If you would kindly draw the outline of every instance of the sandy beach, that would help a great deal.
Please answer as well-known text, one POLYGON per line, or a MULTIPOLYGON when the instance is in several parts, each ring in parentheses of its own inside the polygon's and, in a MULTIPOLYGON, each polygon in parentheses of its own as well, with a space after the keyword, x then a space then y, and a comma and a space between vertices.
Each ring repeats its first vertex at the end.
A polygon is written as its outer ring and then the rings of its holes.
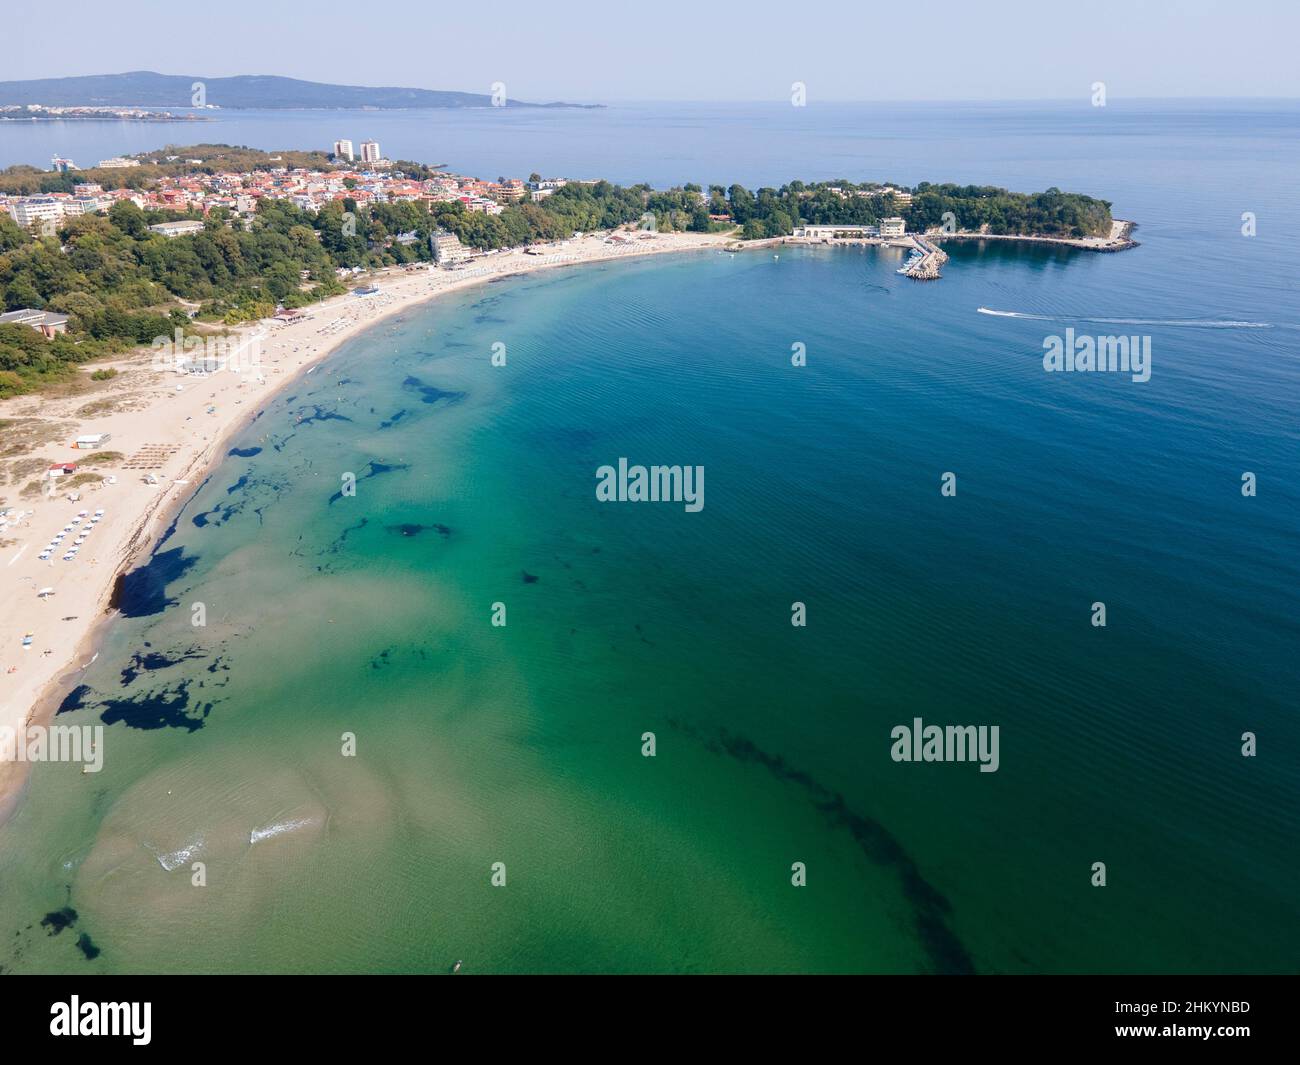
MULTIPOLYGON (((111 623, 110 599, 116 579, 153 546, 178 508, 225 453, 227 441, 280 391, 349 339, 379 321, 440 295, 511 274, 645 255, 723 248, 731 241, 720 234, 635 234, 615 245, 594 234, 525 252, 519 249, 485 255, 456 270, 396 268, 365 279, 380 290, 371 296, 343 295, 305 309, 302 319, 289 323, 261 322, 242 330, 242 342, 256 340, 261 358, 256 366, 196 376, 155 368, 154 353, 146 348, 120 360, 80 368, 83 375, 112 366, 119 374, 87 391, 61 397, 27 395, 0 402, 0 450, 8 483, 0 485, 3 506, 14 508, 0 534, 0 728, 17 729, 46 719, 96 652, 101 625, 111 623), (79 463, 76 472, 55 480, 53 494, 22 491, 55 463, 79 463), (109 434, 100 451, 75 449, 73 441, 83 434, 109 434), (81 542, 70 561, 64 555, 81 542)), ((24 763, 0 762, 0 821, 15 804, 26 776, 24 763)))

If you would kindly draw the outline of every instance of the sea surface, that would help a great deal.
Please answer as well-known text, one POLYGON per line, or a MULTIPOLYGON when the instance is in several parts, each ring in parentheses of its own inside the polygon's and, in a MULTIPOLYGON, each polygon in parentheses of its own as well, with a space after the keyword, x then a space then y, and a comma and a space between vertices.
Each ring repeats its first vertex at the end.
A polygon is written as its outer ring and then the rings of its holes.
MULTIPOLYGON (((374 116, 330 130, 475 173, 583 172, 650 181, 951 180, 1093 192, 1138 224, 1139 248, 1118 255, 964 244, 935 284, 901 278, 896 251, 817 248, 664 257, 515 277, 442 299, 376 326, 269 402, 126 586, 100 656, 69 688, 57 723, 105 725, 103 772, 44 765, 0 837, 0 967, 13 972, 446 972, 459 959, 467 972, 1295 972, 1299 955, 1300 379, 1294 175, 1300 167, 1296 105, 1206 103, 1101 109, 1036 106, 737 110, 735 126, 705 108, 503 114, 519 135, 491 148, 484 115, 374 116), (1152 376, 1044 373, 1043 342, 1066 331, 1150 337, 1152 376), (704 466, 704 507, 596 500, 596 470, 619 461, 704 466), (891 729, 922 723, 999 727, 999 765, 894 762, 891 729)), ((277 147, 324 142, 324 117, 248 115, 217 138, 277 147)), ((86 141, 88 157, 147 146, 86 141)))

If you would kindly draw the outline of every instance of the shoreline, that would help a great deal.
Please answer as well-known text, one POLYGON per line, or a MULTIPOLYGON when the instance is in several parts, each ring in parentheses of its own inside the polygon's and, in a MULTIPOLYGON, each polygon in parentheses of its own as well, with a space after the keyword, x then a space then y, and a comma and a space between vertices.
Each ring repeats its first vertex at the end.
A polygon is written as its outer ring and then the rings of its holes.
POLYGON ((969 231, 946 234, 939 232, 914 233, 898 237, 864 236, 788 236, 749 243, 772 246, 789 244, 799 246, 847 246, 851 245, 909 250, 913 255, 898 272, 914 280, 929 281, 941 279, 943 266, 950 258, 940 245, 944 240, 1021 242, 1046 247, 1060 247, 1090 252, 1113 253, 1141 246, 1129 237, 1137 223, 1112 218, 1110 233, 1106 238, 1096 237, 1076 238, 1013 234, 991 234, 969 231))
MULTIPOLYGON (((235 332, 242 343, 256 335, 261 346, 261 362, 248 373, 224 372, 193 378, 151 368, 148 350, 81 368, 82 375, 110 366, 120 372, 105 388, 68 396, 23 395, 0 402, 0 420, 43 421, 71 434, 111 430, 107 450, 129 452, 103 468, 105 475, 120 474, 117 485, 84 485, 78 502, 67 502, 64 491, 35 500, 20 496, 18 482, 6 486, 10 503, 25 514, 22 539, 4 543, 12 525, 0 538, 0 728, 20 729, 49 723, 79 674, 94 661, 117 612, 110 604, 121 577, 146 556, 223 456, 231 439, 249 425, 276 398, 350 340, 387 319, 449 293, 546 269, 669 253, 710 250, 731 252, 823 243, 787 237, 738 242, 732 234, 634 233, 622 244, 608 244, 598 234, 559 242, 541 254, 519 248, 482 255, 462 270, 388 268, 363 280, 381 288, 375 296, 357 297, 350 292, 302 309, 302 319, 287 324, 256 322, 235 332), (106 510, 95 541, 110 540, 107 562, 38 562, 39 538, 79 512, 101 506, 106 510), (159 484, 145 485, 140 467, 122 469, 150 448, 167 448, 155 467, 159 484), (23 635, 43 628, 44 651, 18 649, 23 635), (43 585, 55 585, 54 600, 38 600, 32 593, 43 585), (103 418, 83 412, 106 403, 118 406, 103 418), (210 418, 206 434, 196 439, 194 431, 210 418)), ((1116 220, 1108 242, 1008 235, 955 234, 946 239, 1001 239, 1111 252, 1138 245, 1128 239, 1134 223, 1116 220)), ((0 762, 0 827, 19 808, 30 779, 29 762, 0 762)), ((54 442, 56 434, 21 451, 17 460, 71 461, 96 455, 54 442)), ((15 460, 12 450, 0 462, 15 460)))
POLYGON ((1142 246, 1130 237, 1137 224, 1128 220, 1113 219, 1109 237, 1061 237, 1024 234, 995 234, 972 231, 911 233, 895 238, 867 237, 805 237, 785 236, 738 243, 746 247, 788 244, 799 246, 840 246, 861 245, 879 247, 917 248, 917 239, 935 244, 945 241, 998 241, 1060 247, 1093 252, 1117 252, 1142 246))
POLYGON ((960 232, 949 234, 938 233, 932 236, 935 241, 955 240, 959 241, 984 240, 1031 243, 1046 246, 1066 247, 1074 249, 1105 253, 1122 251, 1141 246, 1139 242, 1130 238, 1137 224, 1132 221, 1113 219, 1111 232, 1108 238, 1093 237, 1077 238, 1040 236, 1016 234, 993 234, 973 232, 960 232))
MULTIPOLYGON (((303 319, 285 325, 257 323, 239 332, 241 339, 259 337, 262 361, 248 373, 223 371, 197 378, 151 369, 148 351, 82 368, 83 375, 112 365, 120 374, 103 390, 66 397, 20 396, 0 402, 0 420, 43 421, 56 437, 65 423, 76 422, 74 433, 110 431, 106 452, 125 451, 122 459, 104 464, 104 476, 117 475, 117 483, 79 486, 81 499, 69 503, 64 490, 34 499, 19 496, 19 483, 6 486, 14 509, 26 512, 19 539, 0 548, 0 728, 19 730, 49 722, 76 676, 94 660, 117 611, 109 606, 120 578, 148 553, 222 457, 231 438, 248 426, 272 401, 346 343, 381 322, 448 293, 540 270, 691 251, 729 250, 730 239, 719 234, 658 233, 645 239, 635 234, 624 244, 606 244, 600 235, 570 239, 539 256, 521 248, 480 256, 468 269, 453 271, 393 268, 367 278, 366 283, 382 286, 376 296, 358 297, 349 292, 303 309, 303 319), (107 560, 38 561, 39 539, 83 510, 106 510, 96 534, 96 549, 105 540, 107 560), (78 412, 106 402, 116 405, 104 418, 78 412), (42 650, 19 648, 27 631, 40 635, 42 650), (52 600, 33 595, 42 584, 56 586, 52 600), (143 467, 159 482, 144 484, 143 467), (156 466, 121 467, 139 460, 156 466), (139 458, 154 447, 159 458, 139 458)), ((0 826, 20 807, 30 779, 31 762, 0 762, 0 826)), ((51 438, 5 460, 73 461, 96 453, 74 451, 51 438)))

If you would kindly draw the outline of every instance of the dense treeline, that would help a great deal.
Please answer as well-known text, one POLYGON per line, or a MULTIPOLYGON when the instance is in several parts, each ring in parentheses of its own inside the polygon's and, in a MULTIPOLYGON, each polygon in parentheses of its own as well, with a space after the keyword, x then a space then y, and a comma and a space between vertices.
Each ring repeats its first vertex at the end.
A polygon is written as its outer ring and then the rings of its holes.
MULTIPOLYGON (((4 311, 35 308, 69 315, 69 333, 50 342, 28 327, 6 327, 0 341, 0 396, 23 391, 77 363, 151 340, 190 323, 192 312, 200 321, 228 325, 271 315, 278 304, 294 308, 345 291, 336 274, 336 262, 316 226, 329 227, 331 219, 313 216, 283 202, 265 201, 251 229, 226 226, 219 210, 208 219, 204 232, 170 239, 149 230, 149 224, 181 217, 172 212, 145 212, 129 201, 120 201, 105 215, 88 215, 70 219, 51 237, 22 232, 8 216, 0 215, 0 286, 4 311)), ((347 238, 342 258, 360 258, 358 265, 378 265, 398 260, 381 250, 354 255, 353 238, 347 238)))
POLYGON ((121 347, 121 342, 109 343, 61 335, 47 341, 39 332, 24 325, 0 324, 0 398, 30 391, 43 382, 66 375, 78 364, 109 354, 121 347))
POLYGON ((742 237, 750 239, 788 235, 800 224, 847 224, 876 225, 883 217, 902 216, 911 232, 941 228, 949 211, 958 230, 977 230, 986 225, 992 233, 1076 237, 1109 235, 1111 219, 1109 202, 1052 188, 1037 194, 1014 193, 998 187, 921 184, 915 189, 911 203, 905 206, 891 193, 884 193, 878 184, 856 185, 843 181, 807 185, 796 181, 777 189, 764 188, 752 193, 736 184, 727 191, 727 203, 734 221, 742 227, 742 237))
POLYGON ((951 211, 955 216, 958 228, 976 230, 987 224, 990 232, 998 234, 1048 235, 1066 237, 1109 236, 1112 220, 1109 202, 1078 194, 1065 193, 1054 187, 1040 193, 1028 194, 1014 193, 998 187, 923 183, 916 188, 912 203, 905 214, 910 228, 920 230, 943 225, 943 213, 951 211))
POLYGON ((656 191, 645 185, 622 187, 603 181, 591 183, 574 182, 560 188, 538 204, 524 203, 510 206, 496 216, 466 211, 461 203, 433 205, 432 214, 439 227, 456 234, 463 243, 479 249, 493 249, 568 238, 575 232, 609 229, 631 222, 649 228, 651 214, 658 231, 707 231, 718 226, 710 220, 698 186, 689 185, 680 190, 656 191))

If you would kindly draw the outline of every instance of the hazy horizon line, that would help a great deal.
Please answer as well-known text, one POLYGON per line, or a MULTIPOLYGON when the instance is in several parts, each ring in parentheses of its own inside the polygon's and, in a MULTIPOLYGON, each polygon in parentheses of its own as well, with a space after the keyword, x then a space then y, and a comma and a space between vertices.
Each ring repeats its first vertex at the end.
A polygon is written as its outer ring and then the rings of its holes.
MULTIPOLYGON (((174 72, 138 68, 133 70, 48 75, 3 79, 14 83, 68 78, 109 77, 137 74, 155 74, 168 77, 221 78, 258 78, 273 77, 324 85, 374 89, 394 89, 490 96, 492 92, 469 88, 434 88, 411 84, 372 84, 344 81, 320 81, 310 77, 262 72, 231 74, 196 74, 191 71, 174 72)), ((1077 95, 1020 96, 916 97, 883 96, 875 97, 816 96, 814 81, 807 97, 807 107, 816 104, 1029 104, 1091 100, 1091 86, 1083 86, 1077 95)), ((525 99, 511 95, 509 99, 517 103, 633 104, 637 103, 710 104, 788 104, 788 94, 784 92, 767 97, 670 97, 615 94, 603 97, 567 96, 546 97, 545 92, 528 92, 525 99)), ((1106 105, 1130 102, 1187 102, 1204 101, 1297 102, 1300 96, 1244 94, 1195 95, 1189 94, 1123 96, 1111 92, 1106 105)), ((438 108, 383 108, 373 110, 434 110, 438 108)), ((309 108, 313 110, 359 110, 368 108, 309 108)), ((241 107, 222 109, 247 110, 256 108, 241 107)), ((302 110, 298 108, 271 108, 275 110, 302 110)), ((187 110, 182 104, 167 105, 187 110)))

